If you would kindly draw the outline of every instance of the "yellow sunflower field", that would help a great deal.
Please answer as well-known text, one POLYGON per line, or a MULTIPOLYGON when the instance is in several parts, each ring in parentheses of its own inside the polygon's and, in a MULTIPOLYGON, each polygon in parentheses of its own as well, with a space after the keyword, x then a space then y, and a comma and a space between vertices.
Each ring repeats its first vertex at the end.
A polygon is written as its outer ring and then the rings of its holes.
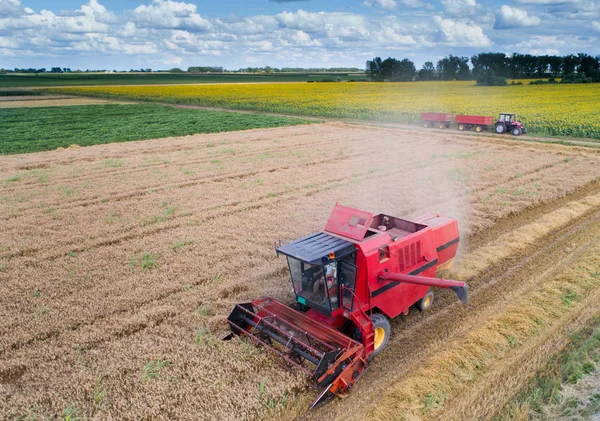
POLYGON ((52 90, 70 94, 216 107, 265 111, 290 114, 391 121, 406 123, 418 123, 421 111, 497 116, 501 112, 516 112, 531 134, 578 137, 600 139, 600 84, 583 84, 511 85, 499 87, 478 87, 473 81, 458 82, 361 83, 357 82, 321 83, 216 84, 212 85, 142 86, 63 88, 52 90))

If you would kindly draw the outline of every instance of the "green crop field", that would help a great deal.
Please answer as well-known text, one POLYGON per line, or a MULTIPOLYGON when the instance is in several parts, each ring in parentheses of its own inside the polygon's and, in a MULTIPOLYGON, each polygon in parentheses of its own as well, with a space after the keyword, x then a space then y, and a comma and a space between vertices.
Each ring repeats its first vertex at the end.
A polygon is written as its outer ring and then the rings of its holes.
POLYGON ((361 81, 366 79, 365 74, 333 73, 286 73, 264 74, 234 74, 230 73, 218 74, 160 73, 119 73, 115 74, 95 73, 79 73, 57 74, 41 73, 39 74, 16 74, 0 75, 0 88, 24 87, 107 85, 185 84, 206 83, 243 83, 282 82, 335 81, 338 77, 342 80, 354 80, 361 81))
POLYGON ((276 127, 309 123, 300 119, 263 115, 200 110, 180 109, 150 104, 134 105, 107 104, 109 105, 89 105, 73 107, 13 108, 0 109, 0 154, 28 153, 66 147, 74 144, 82 146, 187 135, 199 133, 211 133, 259 128, 276 127))
POLYGON ((420 124, 420 112, 442 112, 456 114, 485 115, 497 118, 500 112, 515 112, 532 135, 571 136, 581 138, 600 139, 600 121, 597 116, 600 105, 600 84, 560 84, 487 87, 476 86, 474 81, 459 82, 346 83, 282 83, 237 85, 233 84, 185 86, 140 86, 62 88, 49 90, 49 92, 97 97, 141 101, 150 101, 273 112, 289 114, 390 121, 403 123, 420 124))

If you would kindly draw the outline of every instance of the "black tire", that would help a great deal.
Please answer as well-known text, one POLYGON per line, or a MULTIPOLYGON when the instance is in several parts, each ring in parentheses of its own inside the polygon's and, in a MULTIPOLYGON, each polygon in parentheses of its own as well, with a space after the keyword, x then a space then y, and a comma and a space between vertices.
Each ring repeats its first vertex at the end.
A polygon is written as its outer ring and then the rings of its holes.
POLYGON ((496 133, 501 134, 502 134, 506 133, 507 129, 506 125, 503 123, 497 123, 495 127, 495 129, 496 133))
POLYGON ((521 129, 517 127, 513 127, 515 128, 512 128, 512 134, 515 136, 519 136, 521 133, 521 129))
POLYGON ((465 128, 464 124, 459 124, 458 126, 458 130, 463 131, 465 130, 465 128))
POLYGON ((445 123, 439 123, 438 125, 439 129, 444 129, 446 128, 445 123))
POLYGON ((427 121, 426 120, 423 124, 424 128, 428 128, 430 127, 430 123, 427 121))
POLYGON ((482 131, 482 127, 478 125, 476 127, 475 125, 475 130, 476 132, 480 132, 482 131))
POLYGON ((391 326, 388 318, 381 314, 375 313, 372 317, 373 328, 375 333, 378 329, 382 329, 378 332, 383 332, 384 336, 382 340, 379 344, 375 349, 372 355, 373 356, 378 354, 387 346, 391 332, 391 326))
POLYGON ((420 311, 424 311, 430 308, 434 301, 434 293, 430 290, 429 290, 426 295, 417 302, 417 307, 420 311))

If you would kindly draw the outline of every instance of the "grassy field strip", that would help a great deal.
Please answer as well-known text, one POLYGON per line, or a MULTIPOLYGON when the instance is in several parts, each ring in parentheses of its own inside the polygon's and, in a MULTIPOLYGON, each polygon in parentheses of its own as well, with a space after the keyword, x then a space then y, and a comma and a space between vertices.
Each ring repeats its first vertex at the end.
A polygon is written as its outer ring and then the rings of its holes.
POLYGON ((499 87, 477 87, 473 81, 460 82, 437 82, 371 83, 303 84, 220 85, 202 86, 170 86, 63 88, 48 90, 51 92, 96 97, 111 98, 263 111, 288 114, 371 120, 380 120, 420 124, 420 112, 434 111, 458 114, 487 115, 497 117, 499 112, 509 110, 517 112, 531 134, 538 135, 569 136, 594 139, 600 139, 600 123, 596 118, 600 88, 599 84, 549 85, 540 86, 522 85, 499 87))
MULTIPOLYGON (((512 398, 492 420, 496 421, 562 419, 566 421, 588 419, 593 416, 600 416, 600 371, 598 365, 600 358, 600 318, 596 317, 590 320, 581 328, 570 335, 566 346, 559 352, 554 354, 536 373, 535 377, 512 398)), ((596 307, 590 307, 593 311, 596 307)))
MULTIPOLYGON (((514 296, 503 312, 486 320, 483 325, 469 333, 467 337, 446 344, 446 349, 433 356, 425 366, 417 369, 380 400, 372 414, 376 419, 403 419, 398 415, 408 411, 406 419, 438 419, 445 416, 446 403, 451 404, 454 397, 472 393, 464 390, 468 384, 477 389, 476 382, 482 376, 498 364, 504 364, 505 359, 513 355, 532 340, 536 341, 540 335, 551 335, 561 329, 561 324, 589 306, 599 296, 600 276, 600 238, 585 247, 585 260, 579 259, 566 269, 545 280, 545 275, 537 277, 536 289, 520 298, 514 296)), ((487 402, 480 402, 475 411, 482 411, 487 402)), ((525 382, 531 372, 524 371, 521 382, 525 382)), ((537 355, 532 349, 526 349, 525 355, 537 355)), ((483 416, 483 412, 474 412, 470 416, 483 416)), ((455 414, 444 419, 457 419, 455 414)))
POLYGON ((131 101, 119 101, 96 98, 72 97, 63 96, 54 98, 50 96, 44 96, 42 97, 29 97, 29 99, 5 101, 0 101, 0 109, 33 108, 56 107, 84 106, 89 105, 114 104, 131 104, 131 101))
POLYGON ((115 74, 93 73, 78 73, 56 74, 41 73, 37 74, 14 74, 0 75, 0 88, 59 86, 112 85, 131 85, 135 86, 152 85, 188 84, 257 83, 282 82, 333 81, 339 78, 343 80, 366 80, 366 75, 361 72, 335 72, 319 73, 311 72, 309 73, 289 73, 257 74, 212 73, 208 74, 200 73, 121 73, 115 74))
POLYGON ((0 109, 0 154, 16 154, 36 152, 74 145, 82 146, 188 135, 199 133, 210 133, 271 127, 278 127, 299 124, 308 124, 309 120, 253 114, 235 114, 224 112, 182 109, 146 104, 126 105, 107 104, 76 107, 10 108, 0 109))

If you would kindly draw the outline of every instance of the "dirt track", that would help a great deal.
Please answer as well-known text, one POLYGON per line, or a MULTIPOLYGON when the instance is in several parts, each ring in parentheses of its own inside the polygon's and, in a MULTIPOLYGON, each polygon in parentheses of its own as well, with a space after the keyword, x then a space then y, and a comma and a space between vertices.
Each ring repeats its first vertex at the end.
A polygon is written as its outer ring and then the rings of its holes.
MULTIPOLYGON (((506 310, 505 302, 530 296, 540 284, 539 269, 549 267, 548 281, 570 267, 592 244, 589 236, 598 228, 596 214, 600 209, 600 187, 590 183, 600 177, 599 155, 595 151, 551 145, 525 144, 506 139, 433 132, 425 138, 420 130, 327 124, 110 145, 0 158, 0 279, 6 291, 0 298, 0 414, 54 414, 70 407, 91 418, 151 417, 230 419, 257 417, 292 418, 301 414, 314 394, 306 390, 303 380, 278 368, 265 354, 235 342, 223 343, 216 338, 225 332, 224 318, 234 303, 267 294, 283 300, 290 300, 290 285, 284 262, 273 257, 273 245, 277 239, 289 240, 321 229, 334 202, 410 217, 432 210, 459 217, 463 238, 463 260, 455 277, 471 281, 472 303, 465 309, 448 294, 440 294, 434 310, 424 315, 415 313, 394 322, 393 341, 358 384, 351 400, 337 401, 305 417, 309 419, 376 418, 394 418, 396 413, 378 405, 403 399, 397 410, 426 418, 439 418, 441 413, 466 415, 458 395, 449 394, 441 411, 421 412, 399 387, 419 374, 419 369, 506 310), (144 366, 157 359, 169 362, 155 377, 144 377, 144 366), (144 253, 150 254, 153 264, 143 270, 144 253), (535 222, 546 214, 543 225, 535 222)), ((502 375, 502 364, 490 365, 502 375)), ((498 394, 494 406, 506 396, 498 394)))

